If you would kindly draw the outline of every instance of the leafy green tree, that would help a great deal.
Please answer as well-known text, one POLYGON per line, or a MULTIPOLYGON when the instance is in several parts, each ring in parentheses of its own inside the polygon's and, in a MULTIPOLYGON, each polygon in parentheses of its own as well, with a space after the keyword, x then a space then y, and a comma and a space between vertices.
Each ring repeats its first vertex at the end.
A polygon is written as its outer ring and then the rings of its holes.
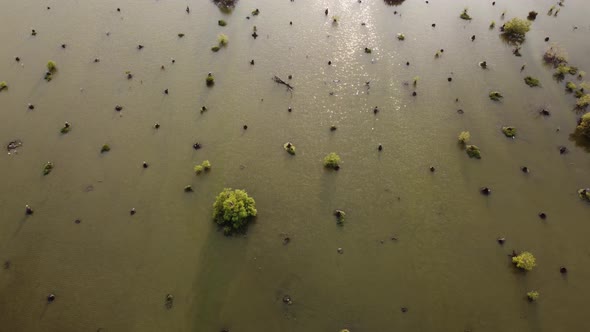
POLYGON ((512 257, 512 261, 516 266, 518 268, 528 271, 532 270, 536 265, 536 260, 532 253, 528 252, 525 251, 516 256, 512 257))
POLYGON ((525 35, 530 29, 531 23, 530 21, 518 18, 513 18, 504 24, 503 29, 504 35, 509 39, 513 41, 520 41, 518 42, 524 41, 525 35))
POLYGON ((254 199, 248 195, 245 190, 234 190, 230 188, 225 188, 217 197, 213 207, 214 207, 213 218, 218 225, 222 226, 225 234, 229 235, 244 228, 251 219, 257 215, 256 204, 254 199))

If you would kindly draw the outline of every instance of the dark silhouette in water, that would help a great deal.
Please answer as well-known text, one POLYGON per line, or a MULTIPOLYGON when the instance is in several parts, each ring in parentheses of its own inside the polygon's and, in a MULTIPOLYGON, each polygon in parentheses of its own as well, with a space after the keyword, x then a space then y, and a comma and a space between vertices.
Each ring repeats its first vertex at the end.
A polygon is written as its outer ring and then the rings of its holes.
POLYGON ((389 6, 398 6, 402 4, 406 0, 384 0, 385 4, 389 6))

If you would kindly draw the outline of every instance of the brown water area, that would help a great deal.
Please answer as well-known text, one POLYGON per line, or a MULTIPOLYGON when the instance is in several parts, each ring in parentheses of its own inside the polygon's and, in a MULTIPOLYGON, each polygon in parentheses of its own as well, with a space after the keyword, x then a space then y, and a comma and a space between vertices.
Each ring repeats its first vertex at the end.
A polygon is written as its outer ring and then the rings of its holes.
POLYGON ((586 299, 590 298, 590 204, 579 198, 578 189, 590 187, 590 154, 570 137, 582 112, 574 109, 576 98, 565 90, 567 80, 580 86, 584 79, 570 74, 561 83, 553 78, 554 68, 543 61, 543 54, 552 44, 566 51, 571 65, 590 72, 590 2, 582 0, 548 1, 415 0, 397 1, 367 0, 240 0, 232 11, 222 11, 210 0, 102 0, 7 0, 0 2, 0 79, 9 85, 0 92, 0 175, 0 331, 72 331, 319 332, 422 331, 523 332, 590 331, 586 299), (214 198, 226 187, 244 189, 255 199, 258 216, 242 235, 225 236, 212 220, 214 198), (514 17, 525 18, 532 9, 539 13, 515 57, 515 45, 501 38, 500 26, 514 17), (534 253, 537 267, 527 273, 516 268, 509 257, 513 251, 534 253), (462 130, 471 132, 470 143, 480 147, 482 159, 469 158, 457 137, 462 130), (343 159, 339 171, 323 168, 323 158, 334 151, 343 159), (197 176, 192 168, 208 159, 212 170, 197 176), (527 75, 539 79, 541 87, 529 87, 522 81, 527 75), (333 213, 336 208, 346 212, 345 222, 339 226, 333 213), (226 34, 229 43, 213 53, 220 34, 226 34), (518 128, 514 139, 501 133, 504 125, 518 128), (535 289, 541 295, 535 302, 527 301, 526 293, 535 289), (295 156, 284 151, 286 141, 296 146, 295 156), (58 68, 45 80, 49 60, 58 68), (492 90, 505 96, 498 102, 489 99, 492 90), (209 72, 216 78, 213 87, 204 82, 209 72), (471 21, 458 17, 467 6, 471 21), (275 75, 294 89, 273 81, 275 75), (492 190, 488 196, 479 192, 483 186, 492 190), (44 176, 48 161, 54 167, 44 176))

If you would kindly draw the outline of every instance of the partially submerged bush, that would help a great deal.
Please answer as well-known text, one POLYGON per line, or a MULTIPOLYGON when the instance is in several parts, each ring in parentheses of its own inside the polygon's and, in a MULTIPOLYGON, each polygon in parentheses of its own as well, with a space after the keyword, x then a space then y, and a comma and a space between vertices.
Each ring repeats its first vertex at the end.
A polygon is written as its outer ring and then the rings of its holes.
POLYGON ((195 165, 197 166, 194 166, 194 172, 198 175, 200 175, 204 170, 203 166, 199 165, 195 165))
POLYGON ((530 76, 528 76, 524 78, 525 83, 529 86, 532 87, 536 87, 540 85, 540 84, 539 80, 530 76))
POLYGON ((536 11, 530 11, 528 14, 527 19, 533 21, 531 20, 535 20, 538 14, 536 11))
POLYGON ((532 270, 536 265, 536 261, 534 256, 529 252, 523 252, 518 255, 512 257, 512 261, 516 266, 518 268, 528 271, 532 270))
POLYGON ((50 60, 49 62, 48 60, 47 66, 47 70, 52 73, 53 73, 57 70, 57 66, 55 62, 50 60))
POLYGON ((584 109, 588 107, 589 104, 590 106, 590 94, 585 94, 583 95, 577 99, 576 103, 576 107, 579 109, 584 109))
POLYGON ((218 225, 222 227, 225 234, 229 235, 244 228, 251 219, 257 215, 256 204, 254 199, 248 195, 246 191, 242 190, 234 190, 230 188, 225 188, 217 197, 213 206, 214 210, 213 215, 214 220, 218 225))
POLYGON ((589 139, 590 139, 590 113, 587 113, 582 116, 578 125, 576 128, 576 133, 580 135, 584 136, 589 139))
POLYGON ((5 81, 1 81, 0 84, 0 91, 1 91, 8 88, 8 84, 5 81))
POLYGON ((365 47, 364 52, 369 54, 372 53, 372 49, 368 48, 366 48, 365 47))
POLYGON ((460 18, 464 20, 470 20, 472 19, 468 13, 468 8, 464 8, 464 9, 460 15, 460 18))
POLYGON ((111 150, 110 146, 108 144, 104 144, 102 147, 100 152, 102 153, 107 152, 111 150))
POLYGON ((60 131, 62 134, 66 134, 70 132, 71 128, 71 125, 67 122, 66 122, 63 127, 62 127, 60 131))
POLYGON ((458 139, 461 144, 465 144, 469 142, 470 138, 470 132, 468 131, 464 131, 459 134, 458 139))
POLYGON ((531 292, 527 292, 527 294, 526 294, 529 301, 533 302, 537 300, 538 299, 540 295, 538 291, 529 291, 531 292))
POLYGON ((50 174, 54 167, 53 163, 51 162, 47 162, 44 167, 43 170, 43 175, 47 175, 50 174))
POLYGON ((210 162, 208 161, 210 160, 206 160, 202 162, 201 165, 204 169, 205 171, 209 171, 210 170, 212 166, 210 162))
POLYGON ((570 92, 572 92, 577 89, 576 83, 575 85, 573 82, 567 82, 566 85, 566 90, 570 92))
POLYGON ((226 21, 222 20, 218 20, 218 25, 221 26, 225 26, 227 25, 226 21))
POLYGON ((336 153, 332 152, 327 155, 324 159, 324 167, 332 169, 338 170, 340 166, 339 165, 341 161, 341 159, 336 153))
POLYGON ((206 84, 207 86, 211 86, 214 85, 215 81, 215 80, 212 74, 210 72, 206 78, 206 84))
POLYGON ((504 34, 509 40, 514 41, 520 42, 524 41, 526 33, 530 30, 531 22, 527 20, 525 20, 518 18, 513 18, 504 24, 503 29, 504 34))
POLYGON ((569 63, 568 62, 568 57, 566 52, 562 49, 556 46, 551 46, 550 48, 546 50, 543 56, 545 62, 554 65, 554 67, 558 67, 560 65, 569 63))
POLYGON ((220 48, 219 46, 215 46, 211 48, 211 51, 216 52, 217 52, 221 49, 220 48))
POLYGON ((503 96, 500 92, 496 91, 493 91, 489 93, 489 98, 494 101, 499 101, 503 96))
POLYGON ((489 26, 490 29, 494 29, 496 24, 495 21, 491 21, 490 25, 489 26))
POLYGON ((295 147, 292 143, 288 142, 283 145, 285 150, 290 154, 293 155, 295 155, 295 147))
POLYGON ((481 154, 480 150, 477 146, 473 145, 467 145, 466 150, 467 155, 471 158, 480 159, 481 159, 481 154))
POLYGON ((590 202, 590 188, 586 188, 584 189, 580 189, 578 192, 580 198, 586 201, 590 202))
POLYGON ((218 37, 218 41, 220 46, 226 46, 228 44, 229 40, 228 36, 224 34, 219 34, 218 37))
POLYGON ((220 10, 224 12, 228 12, 232 10, 235 6, 238 0, 213 0, 213 3, 217 5, 220 10))
POLYGON ((256 9, 254 10, 250 13, 254 16, 256 16, 260 14, 260 13, 259 9, 256 9))
POLYGON ((405 40, 405 35, 402 33, 398 33, 397 35, 397 39, 401 41, 405 40))
POLYGON ((336 210, 334 211, 334 215, 336 218, 337 224, 339 225, 343 225, 345 220, 345 216, 346 214, 344 211, 340 210, 336 210))
POLYGON ((506 127, 502 127, 502 131, 506 137, 513 138, 515 137, 517 131, 515 127, 504 126, 506 127))
POLYGON ((564 79, 567 74, 573 75, 577 74, 578 68, 574 66, 568 66, 564 64, 561 64, 556 67, 556 72, 552 75, 559 81, 564 79))

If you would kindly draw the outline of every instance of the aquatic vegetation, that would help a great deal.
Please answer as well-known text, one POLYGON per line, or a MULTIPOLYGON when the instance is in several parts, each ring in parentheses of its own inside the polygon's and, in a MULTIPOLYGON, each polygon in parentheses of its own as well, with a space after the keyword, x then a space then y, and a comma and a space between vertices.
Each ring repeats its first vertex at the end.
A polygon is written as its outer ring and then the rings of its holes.
POLYGON ((226 46, 228 44, 229 40, 228 36, 224 34, 219 34, 218 37, 218 41, 220 46, 226 46))
POLYGON ((535 20, 538 14, 536 11, 530 11, 528 14, 527 19, 533 21, 531 20, 535 20))
MULTIPOLYGON (((405 0, 384 0, 385 4, 391 6, 398 6, 402 4, 405 0)), ((343 329, 341 332, 344 331, 343 329)), ((347 330, 346 330, 347 332, 349 331, 347 330)))
POLYGON ((590 113, 585 113, 581 118, 577 127, 576 128, 576 134, 584 136, 589 139, 590 139, 590 113))
POLYGON ((222 20, 218 20, 218 25, 223 27, 227 25, 226 21, 222 20))
POLYGON ((213 3, 223 12, 230 12, 235 6, 238 1, 239 0, 213 0, 213 3))
POLYGON ((195 167, 194 165, 194 171, 197 175, 201 174, 204 170, 204 167, 200 165, 196 165, 195 167))
POLYGON ((413 86, 416 87, 418 83, 419 79, 419 76, 415 76, 413 79, 413 86))
POLYGON ((57 66, 55 62, 50 60, 49 62, 48 60, 47 66, 47 70, 52 73, 53 73, 57 70, 57 66))
POLYGON ((470 15, 468 13, 468 8, 464 8, 464 9, 460 15, 460 18, 464 20, 470 20, 472 19, 470 15))
POLYGON ((506 137, 513 138, 515 137, 517 131, 515 127, 505 126, 506 127, 502 127, 502 131, 506 137))
POLYGON ((577 89, 576 83, 575 85, 573 82, 567 82, 566 85, 566 90, 570 92, 572 92, 577 89))
POLYGON ((332 16, 332 20, 333 24, 337 24, 339 21, 340 20, 339 16, 332 16))
POLYGON ((578 79, 580 79, 580 80, 584 78, 586 74, 586 72, 584 71, 579 71, 578 75, 578 79))
POLYGON ((373 52, 372 51, 370 48, 366 48, 365 47, 364 52, 369 54, 373 52))
POLYGON ((216 52, 217 52, 221 49, 220 48, 219 46, 215 46, 211 48, 211 51, 216 52))
POLYGON ((491 21, 490 26, 489 24, 489 29, 494 29, 496 24, 496 23, 495 21, 491 21))
POLYGON ((397 35, 397 39, 401 41, 405 40, 405 35, 402 33, 398 33, 397 35))
POLYGON ((579 109, 584 109, 588 107, 589 104, 590 106, 590 94, 584 94, 576 100, 576 107, 579 109))
POLYGON ((522 269, 526 271, 530 271, 536 266, 536 262, 535 257, 531 254, 533 253, 527 252, 525 251, 516 256, 512 257, 512 261, 516 266, 518 268, 522 269))
POLYGON ((470 138, 470 132, 468 131, 464 131, 459 134, 458 139, 461 144, 465 144, 469 142, 470 138))
POLYGON ((537 300, 538 299, 540 295, 538 291, 533 291, 535 290, 526 293, 528 300, 532 302, 537 300))
POLYGON ((473 145, 467 145, 466 148, 466 152, 467 154, 470 158, 481 159, 481 154, 480 150, 477 146, 473 145))
POLYGON ((54 167, 53 163, 51 162, 47 162, 44 167, 43 170, 43 175, 47 175, 50 174, 54 167))
POLYGON ((206 78, 206 85, 209 86, 213 86, 215 82, 214 76, 210 73, 208 73, 208 76, 206 78))
POLYGON ((530 30, 531 22, 527 20, 525 20, 518 18, 513 18, 504 24, 502 30, 504 34, 509 40, 513 41, 520 42, 524 41, 526 33, 530 30))
POLYGON ((67 134, 71 130, 71 126, 67 121, 61 129, 60 132, 63 134, 67 134))
POLYGON ((225 188, 217 197, 213 207, 213 218, 215 223, 223 227, 224 234, 229 235, 244 228, 251 219, 257 215, 256 204, 254 199, 248 195, 245 190, 234 190, 230 188, 225 188))
POLYGON ((536 87, 540 86, 540 84, 539 80, 530 76, 528 76, 524 78, 525 83, 529 86, 532 87, 536 87))
POLYGON ((590 188, 586 188, 584 189, 580 189, 578 192, 580 198, 586 201, 590 202, 590 188))
POLYGON ((548 11, 547 15, 548 13, 548 15, 552 15, 554 10, 555 10, 556 6, 555 8, 555 5, 552 5, 548 11))
POLYGON ((556 46, 551 46, 545 52, 543 56, 545 62, 554 65, 554 67, 557 67, 563 64, 565 64, 564 65, 568 63, 568 57, 566 52, 562 49, 556 46))
POLYGON ((256 9, 254 10, 250 13, 254 16, 258 16, 260 13, 259 9, 256 9))
POLYGON ((201 165, 205 171, 209 171, 210 170, 212 166, 210 162, 208 161, 210 160, 206 160, 202 162, 201 165))
POLYGON ((0 84, 0 91, 1 91, 8 88, 8 84, 5 81, 1 81, 0 84))
POLYGON ((101 149, 100 152, 102 153, 107 152, 111 150, 110 146, 108 144, 104 144, 101 149))
POLYGON ((553 73, 554 78, 558 80, 559 81, 564 79, 566 74, 574 75, 577 74, 578 68, 573 66, 568 66, 564 64, 559 64, 561 65, 558 65, 554 74, 553 73))
POLYGON ((289 154, 294 155, 295 155, 295 147, 292 143, 288 142, 283 145, 284 148, 289 154))
POLYGON ((193 192, 193 189, 191 185, 188 185, 184 187, 184 192, 193 192))
POLYGON ((337 154, 333 152, 327 155, 324 159, 323 164, 324 162, 324 167, 331 169, 338 170, 340 166, 339 165, 341 161, 341 159, 338 154, 337 154))
POLYGON ((178 33, 178 37, 181 38, 182 38, 186 35, 183 33, 178 33))
POLYGON ((500 92, 496 91, 493 91, 489 93, 489 98, 494 101, 499 101, 503 96, 500 92))
POLYGON ((345 220, 345 216, 346 214, 344 211, 340 210, 336 210, 334 211, 334 215, 336 218, 337 224, 339 225, 343 225, 345 220))

